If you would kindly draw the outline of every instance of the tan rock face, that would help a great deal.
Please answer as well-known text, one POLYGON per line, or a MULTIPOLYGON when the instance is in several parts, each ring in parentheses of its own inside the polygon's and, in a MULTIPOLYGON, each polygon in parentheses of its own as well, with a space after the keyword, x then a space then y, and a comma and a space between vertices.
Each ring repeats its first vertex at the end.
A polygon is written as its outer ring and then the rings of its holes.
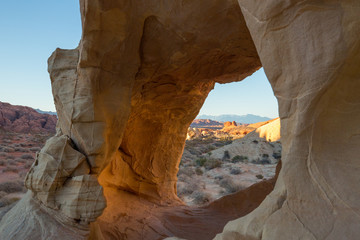
POLYGON ((218 1, 144 1, 137 3, 129 1, 94 1, 80 0, 83 33, 79 48, 72 50, 57 49, 49 59, 49 69, 58 117, 58 134, 45 145, 27 176, 26 185, 31 191, 0 222, 0 239, 57 239, 59 235, 67 239, 81 239, 89 235, 88 222, 96 221, 91 226, 91 239, 156 239, 174 236, 182 238, 211 239, 227 221, 246 215, 227 224, 223 232, 216 239, 234 239, 244 237, 251 239, 290 239, 295 236, 305 239, 332 239, 353 238, 359 234, 359 195, 355 190, 359 181, 359 127, 360 55, 358 1, 338 1, 322 2, 269 0, 238 0, 253 39, 251 38, 237 2, 232 0, 218 1), (237 197, 224 198, 204 209, 194 209, 184 206, 176 196, 176 175, 188 128, 215 82, 223 83, 241 80, 260 67, 257 51, 279 102, 283 148, 283 167, 274 191, 265 198, 272 188, 273 182, 263 182, 253 188, 238 193, 237 197), (33 234, 37 227, 32 220, 51 230, 33 234), (105 190, 107 208, 97 177, 105 190), (26 226, 19 220, 23 214, 28 220, 26 226), (340 123, 346 126, 346 130, 336 128, 340 123))
POLYGON ((250 214, 227 224, 222 234, 218 235, 216 239, 252 238, 257 239, 293 239, 294 237, 304 239, 356 239, 360 233, 359 204, 360 194, 355 190, 359 181, 359 168, 360 142, 359 134, 360 102, 360 70, 357 64, 360 59, 360 42, 358 36, 360 32, 360 19, 353 9, 359 9, 360 5, 359 1, 330 1, 326 2, 296 1, 282 1, 276 0, 268 1, 238 0, 260 56, 263 66, 278 99, 281 122, 281 135, 283 146, 283 167, 274 190, 259 207, 250 214), (341 130, 340 125, 347 127, 341 130))

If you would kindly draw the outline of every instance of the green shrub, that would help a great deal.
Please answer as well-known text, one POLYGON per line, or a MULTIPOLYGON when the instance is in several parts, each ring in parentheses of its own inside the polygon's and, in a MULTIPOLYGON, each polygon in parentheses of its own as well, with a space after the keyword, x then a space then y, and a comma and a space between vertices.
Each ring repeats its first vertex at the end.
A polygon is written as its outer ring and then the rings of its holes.
POLYGON ((225 160, 229 160, 230 159, 230 155, 228 150, 225 150, 224 153, 223 158, 221 159, 225 160))
POLYGON ((228 178, 225 178, 220 181, 219 185, 225 189, 227 193, 233 193, 238 191, 242 189, 243 189, 242 186, 234 182, 232 179, 228 178))
POLYGON ((255 176, 259 179, 263 179, 264 178, 263 175, 259 174, 255 176))
POLYGON ((242 156, 237 155, 232 158, 232 162, 236 163, 238 162, 242 162, 247 163, 248 161, 248 157, 246 156, 240 155, 242 156))
POLYGON ((195 170, 195 173, 198 175, 203 175, 203 172, 201 168, 199 167, 198 166, 195 170))
POLYGON ((216 159, 211 159, 207 160, 204 164, 205 169, 210 170, 216 168, 221 167, 222 163, 220 160, 216 159))
POLYGON ((230 174, 234 175, 238 175, 241 174, 241 169, 239 168, 233 168, 230 170, 230 174))
POLYGON ((197 166, 202 166, 200 167, 204 166, 204 165, 207 161, 207 159, 203 157, 197 159, 196 158, 195 163, 197 166))

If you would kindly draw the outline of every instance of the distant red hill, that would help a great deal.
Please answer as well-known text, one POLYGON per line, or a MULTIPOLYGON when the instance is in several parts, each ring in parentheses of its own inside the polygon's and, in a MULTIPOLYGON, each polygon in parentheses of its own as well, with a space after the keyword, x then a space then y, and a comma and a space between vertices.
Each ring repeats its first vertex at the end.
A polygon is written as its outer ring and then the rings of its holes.
POLYGON ((224 124, 223 122, 216 121, 208 119, 195 119, 191 124, 190 126, 192 127, 201 128, 210 128, 215 129, 213 128, 219 129, 223 128, 224 124))
POLYGON ((39 113, 34 109, 29 107, 12 105, 8 103, 0 102, 0 128, 4 131, 14 132, 19 133, 55 133, 55 130, 57 119, 56 115, 43 114, 39 113))

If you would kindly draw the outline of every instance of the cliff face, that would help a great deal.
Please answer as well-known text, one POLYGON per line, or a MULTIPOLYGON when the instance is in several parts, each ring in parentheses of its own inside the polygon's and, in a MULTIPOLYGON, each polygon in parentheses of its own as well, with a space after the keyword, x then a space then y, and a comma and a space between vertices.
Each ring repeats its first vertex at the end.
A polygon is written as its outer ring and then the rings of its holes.
POLYGON ((241 11, 238 3, 232 0, 220 1, 143 1, 138 4, 128 1, 94 1, 80 0, 83 33, 79 48, 72 50, 57 49, 49 59, 49 69, 54 97, 59 119, 59 130, 40 152, 26 179, 29 192, 0 222, 0 239, 42 239, 81 239, 89 236, 93 239, 156 239, 172 236, 184 238, 207 239, 214 237, 227 221, 246 215, 242 218, 228 223, 217 239, 233 239, 244 237, 251 239, 289 239, 294 236, 310 239, 351 237, 359 234, 359 194, 353 191, 360 179, 357 173, 360 140, 358 136, 360 115, 359 107, 360 71, 357 65, 360 59, 359 48, 360 18, 355 10, 360 6, 356 1, 320 3, 274 0, 268 2, 240 0, 241 11), (206 97, 216 82, 223 83, 242 80, 260 67, 261 62, 279 101, 283 148, 283 166, 273 192, 273 181, 264 182, 237 194, 220 200, 206 208, 194 209, 184 206, 176 195, 176 175, 188 127, 199 111, 206 97), (36 231, 36 225, 28 224, 24 227, 18 219, 41 223, 46 222, 47 231, 36 231), (333 128, 339 124, 349 127, 346 131, 333 128), (270 191, 269 196, 256 208, 270 191))
POLYGON ((39 113, 35 110, 29 107, 17 106, 2 102, 0 102, 0 126, 3 130, 8 131, 19 133, 55 133, 55 129, 57 120, 57 117, 53 115, 39 113))

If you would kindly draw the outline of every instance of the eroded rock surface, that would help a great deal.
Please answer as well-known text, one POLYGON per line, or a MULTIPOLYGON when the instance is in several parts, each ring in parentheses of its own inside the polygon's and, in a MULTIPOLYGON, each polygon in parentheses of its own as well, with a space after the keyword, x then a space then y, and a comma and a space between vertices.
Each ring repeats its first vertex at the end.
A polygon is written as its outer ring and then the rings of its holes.
POLYGON ((217 239, 291 239, 295 237, 305 239, 352 239, 359 234, 359 195, 356 191, 360 176, 357 170, 359 166, 360 70, 359 13, 360 5, 357 1, 330 1, 324 2, 285 0, 238 0, 247 22, 247 28, 238 4, 235 0, 215 1, 96 1, 80 0, 83 36, 78 48, 73 50, 57 49, 49 59, 49 68, 54 98, 59 118, 57 135, 51 139, 40 153, 27 178, 28 195, 2 217, 0 231, 4 239, 59 239, 80 239, 90 235, 87 223, 92 221, 90 239, 154 239, 176 236, 181 238, 206 239, 213 237, 227 221, 248 214, 244 217, 228 223, 217 239), (234 200, 228 197, 216 203, 220 210, 186 208, 176 195, 176 175, 188 127, 199 111, 207 95, 216 82, 224 83, 242 80, 261 66, 257 51, 279 102, 283 148, 283 167, 274 191, 266 197, 274 185, 263 182, 256 189, 266 186, 267 191, 246 191, 241 194, 241 201, 252 200, 252 204, 229 209, 234 200), (106 203, 96 177, 104 188, 108 206, 98 219, 106 203), (336 128, 340 123, 347 128, 336 128), (34 235, 40 225, 42 230, 34 235), (265 198, 259 208, 255 207, 265 198))
POLYGON ((8 104, 9 103, 0 102, 0 130, 3 129, 3 130, 18 133, 54 133, 57 120, 57 117, 53 115, 39 113, 35 110, 29 107, 19 106, 8 104))
POLYGON ((222 234, 217 235, 216 239, 322 239, 357 239, 360 232, 359 204, 360 194, 356 190, 360 178, 358 169, 360 165, 359 159, 360 151, 359 125, 360 115, 360 69, 358 65, 360 58, 360 42, 358 36, 360 32, 360 16, 356 13, 360 8, 359 1, 329 1, 325 2, 303 1, 287 1, 273 0, 264 2, 259 0, 238 0, 260 56, 263 66, 278 99, 281 122, 282 153, 283 167, 274 190, 259 207, 247 216, 231 222, 226 225, 222 234), (339 128, 340 124, 347 129, 339 128))

